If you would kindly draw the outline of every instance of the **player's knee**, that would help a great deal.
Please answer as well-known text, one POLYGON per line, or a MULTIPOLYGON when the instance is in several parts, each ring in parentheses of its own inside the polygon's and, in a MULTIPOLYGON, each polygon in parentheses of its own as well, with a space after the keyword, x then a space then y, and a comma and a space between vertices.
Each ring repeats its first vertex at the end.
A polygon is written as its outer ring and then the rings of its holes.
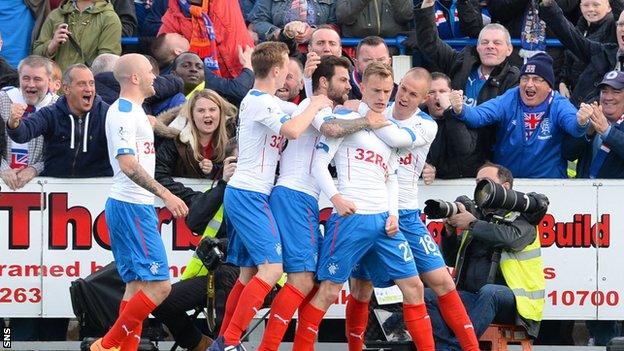
POLYGON ((314 278, 312 274, 289 274, 287 282, 301 292, 302 294, 307 295, 314 287, 314 278))
POLYGON ((361 301, 369 301, 372 295, 373 289, 372 282, 355 279, 352 279, 350 287, 350 293, 356 300, 361 301))
POLYGON ((456 288, 454 283, 452 279, 449 274, 448 279, 443 279, 435 282, 435 284, 428 284, 429 287, 439 296, 445 295, 452 291, 456 288))
POLYGON ((419 304, 424 302, 424 286, 420 278, 416 277, 411 277, 413 278, 403 279, 397 282, 397 283, 403 294, 405 303, 414 304, 419 304))
POLYGON ((342 285, 327 282, 323 282, 321 285, 317 294, 318 297, 322 302, 325 306, 329 306, 335 302, 338 298, 342 288, 342 285))
POLYGON ((281 264, 264 264, 259 266, 257 276, 272 286, 276 284, 282 276, 283 272, 283 268, 281 264))
POLYGON ((163 301, 164 301, 171 291, 171 285, 169 281, 162 281, 155 284, 151 284, 149 287, 150 292, 153 297, 155 301, 154 302, 158 305, 163 301))

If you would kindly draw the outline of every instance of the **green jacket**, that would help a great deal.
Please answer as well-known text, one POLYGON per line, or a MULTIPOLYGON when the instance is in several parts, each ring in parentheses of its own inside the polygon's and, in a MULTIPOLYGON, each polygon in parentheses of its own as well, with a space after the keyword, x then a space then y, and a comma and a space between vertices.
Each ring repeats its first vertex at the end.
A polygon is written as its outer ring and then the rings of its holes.
POLYGON ((42 27, 40 35, 33 45, 33 54, 44 56, 54 60, 60 66, 63 71, 69 66, 76 63, 85 63, 90 65, 97 56, 103 53, 121 54, 121 36, 122 28, 120 20, 109 0, 98 0, 91 6, 81 13, 74 5, 72 0, 65 0, 60 7, 51 12, 42 27), (50 42, 58 25, 65 22, 66 14, 68 19, 69 31, 82 50, 84 59, 69 41, 62 43, 54 54, 49 54, 47 49, 50 42))

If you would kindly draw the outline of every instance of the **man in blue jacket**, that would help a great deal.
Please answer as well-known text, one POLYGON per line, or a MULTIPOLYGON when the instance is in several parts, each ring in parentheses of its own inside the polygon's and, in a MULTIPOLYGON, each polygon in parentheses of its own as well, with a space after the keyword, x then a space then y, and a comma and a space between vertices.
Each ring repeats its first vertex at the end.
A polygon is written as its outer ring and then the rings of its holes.
POLYGON ((67 68, 63 78, 63 86, 64 96, 58 99, 56 103, 41 109, 31 115, 26 119, 13 115, 6 122, 8 136, 17 143, 24 143, 43 134, 44 140, 44 171, 39 175, 64 178, 73 177, 91 177, 112 176, 112 170, 108 159, 107 144, 105 132, 105 119, 109 106, 96 94, 93 74, 88 67, 82 64, 76 64, 67 68))
POLYGON ((590 117, 591 125, 588 129, 586 134, 579 138, 568 138, 564 141, 563 150, 564 157, 571 160, 578 159, 577 168, 577 178, 610 178, 620 179, 624 178, 624 127, 622 123, 624 119, 624 72, 618 71, 612 71, 607 73, 597 87, 600 91, 600 106, 596 102, 591 105, 593 112, 590 117))
POLYGON ((544 53, 538 53, 528 60, 521 70, 519 86, 508 90, 504 94, 475 107, 463 106, 463 94, 461 90, 451 92, 449 99, 453 115, 466 123, 469 127, 477 128, 495 124, 497 128, 496 142, 493 151, 493 161, 510 169, 515 176, 525 178, 566 178, 567 161, 562 157, 561 146, 565 135, 582 136, 590 123, 589 118, 593 111, 587 106, 578 111, 568 100, 553 89, 555 81, 552 66, 552 58, 544 53))

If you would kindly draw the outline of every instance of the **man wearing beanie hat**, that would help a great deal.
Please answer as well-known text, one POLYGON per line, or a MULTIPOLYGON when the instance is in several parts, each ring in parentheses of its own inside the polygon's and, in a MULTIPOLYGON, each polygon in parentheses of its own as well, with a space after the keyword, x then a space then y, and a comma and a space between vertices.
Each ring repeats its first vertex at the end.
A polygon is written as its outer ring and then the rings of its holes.
POLYGON ((624 72, 612 71, 606 74, 598 86, 600 93, 599 106, 595 101, 592 105, 580 104, 584 106, 591 106, 593 112, 590 118, 591 125, 588 129, 586 135, 579 138, 566 138, 563 149, 564 157, 571 160, 578 159, 577 168, 577 178, 606 178, 619 179, 624 178, 624 122, 624 76, 624 72))
POLYGON ((593 112, 591 108, 584 107, 579 111, 564 97, 554 90, 554 76, 552 66, 552 59, 548 54, 539 53, 528 59, 526 64, 522 67, 519 86, 509 90, 504 94, 475 107, 463 105, 463 90, 451 91, 448 102, 452 109, 452 115, 465 122, 469 127, 478 128, 490 125, 497 125, 497 138, 493 152, 493 161, 510 169, 515 176, 525 178, 566 178, 567 161, 562 157, 561 148, 564 136, 569 135, 576 137, 582 136, 589 125, 589 117, 593 112))

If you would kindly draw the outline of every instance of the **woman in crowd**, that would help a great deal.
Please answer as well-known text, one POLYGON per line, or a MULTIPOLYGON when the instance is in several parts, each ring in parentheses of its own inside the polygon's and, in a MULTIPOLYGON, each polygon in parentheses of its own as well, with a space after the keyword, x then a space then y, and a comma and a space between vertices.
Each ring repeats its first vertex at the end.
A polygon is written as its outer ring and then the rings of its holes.
POLYGON ((215 180, 221 177, 222 168, 228 136, 227 125, 229 120, 233 121, 238 110, 214 91, 207 89, 195 92, 182 108, 179 115, 173 124, 180 126, 180 133, 176 138, 163 141, 157 148, 155 179, 190 206, 193 199, 199 193, 174 180, 173 177, 204 178, 215 180))

